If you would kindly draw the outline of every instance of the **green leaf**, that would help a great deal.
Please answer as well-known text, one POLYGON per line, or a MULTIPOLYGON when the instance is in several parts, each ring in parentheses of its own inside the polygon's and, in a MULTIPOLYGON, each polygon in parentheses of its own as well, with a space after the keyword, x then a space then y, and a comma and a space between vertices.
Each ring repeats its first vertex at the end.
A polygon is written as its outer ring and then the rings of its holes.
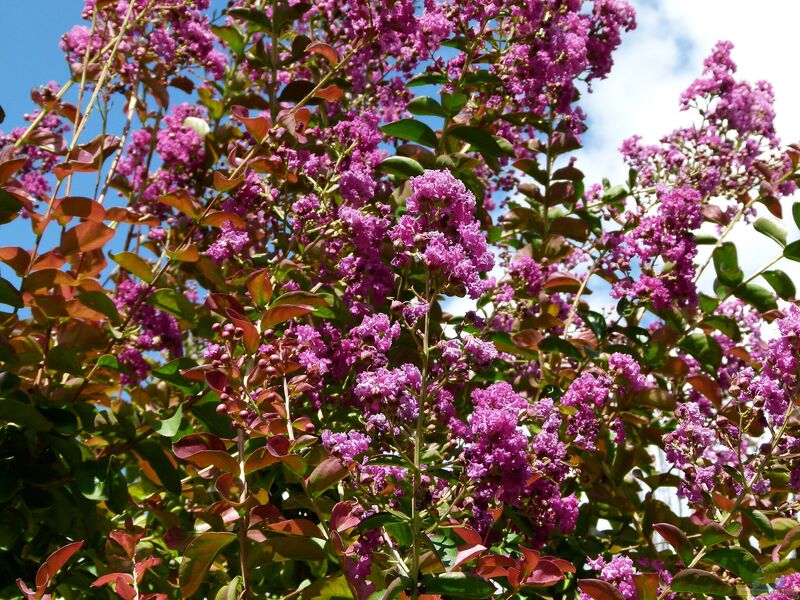
POLYGON ((378 528, 391 523, 401 523, 406 521, 399 516, 389 512, 378 512, 362 520, 353 530, 352 535, 356 535, 362 532, 378 528))
POLYGON ((760 217, 755 221, 754 226, 755 230, 771 238, 782 247, 786 246, 787 230, 781 223, 766 217, 760 217))
POLYGON ((550 352, 557 352, 577 360, 582 360, 583 356, 579 350, 572 344, 563 338, 556 336, 550 336, 540 341, 538 347, 540 350, 550 352))
POLYGON ((245 40, 242 34, 235 27, 215 25, 211 27, 212 32, 224 42, 234 53, 239 54, 244 51, 245 44, 245 40))
POLYGON ((717 549, 710 552, 705 556, 704 560, 716 565, 721 566, 741 578, 744 583, 751 586, 761 574, 761 570, 757 561, 746 549, 739 547, 730 547, 717 549))
POLYGON ((762 313, 772 310, 777 309, 777 303, 773 294, 766 289, 755 284, 750 283, 743 286, 737 286, 733 291, 735 296, 751 305, 762 313))
POLYGON ((159 421, 159 424, 156 430, 160 435, 171 438, 174 437, 180 428, 181 421, 183 416, 182 407, 180 404, 174 414, 170 418, 159 421))
POLYGON ((89 308, 106 316, 115 324, 121 323, 121 318, 115 304, 105 292, 97 290, 84 292, 78 295, 77 299, 80 303, 89 308))
POLYGON ((135 253, 126 251, 115 254, 109 253, 111 259, 127 271, 138 277, 143 281, 149 284, 153 281, 154 276, 151 267, 147 261, 135 253))
POLYGON ((456 126, 447 130, 447 134, 468 143, 484 155, 498 158, 507 154, 493 136, 481 128, 470 126, 456 126))
POLYGON ((155 291, 147 300, 147 303, 158 309, 169 313, 193 324, 197 323, 197 317, 194 306, 183 294, 173 289, 164 288, 155 291))
POLYGON ((236 18, 249 22, 252 28, 256 30, 268 31, 272 28, 272 23, 270 19, 264 11, 251 8, 235 8, 227 10, 228 14, 236 18))
POLYGON ((800 262, 800 240, 797 240, 785 246, 783 253, 783 256, 788 259, 795 261, 800 262))
POLYGON ((496 591, 494 586, 488 581, 472 573, 464 572, 452 572, 435 575, 427 574, 423 576, 422 583, 427 594, 445 594, 457 598, 479 599, 490 598, 496 591))
POLYGON ((0 400, 0 422, 5 423, 14 423, 24 427, 29 428, 35 431, 48 431, 52 429, 52 423, 41 414, 35 406, 12 399, 4 398, 0 400))
POLYGON ((800 202, 797 202, 792 205, 792 213, 794 221, 797 227, 800 228, 800 202))
POLYGON ((680 343, 680 347, 703 364, 709 370, 714 371, 719 365, 722 358, 722 350, 718 342, 709 335, 701 333, 696 333, 690 335, 680 343))
POLYGON ((230 583, 222 587, 217 593, 214 600, 238 600, 238 589, 241 578, 240 576, 235 576, 230 583))
POLYGON ((126 369, 114 355, 106 354, 97 359, 97 367, 104 367, 118 372, 125 373, 126 369))
POLYGON ((741 333, 737 323, 733 318, 722 316, 724 315, 710 315, 702 321, 701 325, 711 327, 716 329, 723 333, 732 340, 737 341, 741 340, 741 333))
POLYGON ((180 474, 173 464, 166 455, 163 448, 157 443, 151 440, 145 440, 138 443, 133 449, 140 454, 142 458, 148 462, 158 476, 167 491, 179 496, 181 492, 181 479, 180 474))
POLYGON ((24 303, 18 290, 8 281, 0 276, 0 303, 8 305, 14 308, 23 308, 24 303))
POLYGON ((671 583, 670 590, 674 592, 697 593, 724 596, 731 595, 735 592, 735 588, 724 581, 719 577, 711 573, 697 569, 685 569, 676 574, 671 583))
POLYGON ((775 269, 762 272, 762 276, 773 289, 778 296, 785 300, 793 299, 796 295, 796 288, 791 278, 782 270, 775 269))
POLYGON ((712 522, 702 528, 700 536, 701 541, 705 546, 710 547, 723 542, 731 540, 732 534, 727 531, 719 524, 715 522, 712 522))
POLYGON ((188 378, 181 374, 181 371, 194 367, 196 363, 190 359, 184 357, 172 361, 158 368, 151 371, 151 375, 159 379, 163 380, 188 393, 196 393, 203 384, 194 380, 188 378))
POLYGON ((424 171, 423 167, 414 159, 402 156, 393 156, 385 159, 378 165, 379 169, 386 173, 398 176, 402 178, 409 178, 415 176, 422 175, 424 171))
POLYGON ((447 114, 441 105, 435 100, 426 96, 419 96, 410 101, 407 106, 407 110, 413 114, 419 116, 436 116, 446 118, 447 114))
POLYGON ((443 84, 448 82, 449 80, 447 76, 441 73, 422 73, 414 76, 408 80, 407 85, 408 87, 412 87, 435 84, 443 84))
POLYGON ((79 377, 83 375, 83 371, 81 363, 77 353, 66 345, 60 345, 52 348, 47 354, 46 363, 48 368, 61 372, 71 374, 79 377))
POLYGON ((386 134, 390 136, 424 145, 430 147, 436 147, 438 140, 436 134, 429 126, 422 122, 412 119, 401 119, 401 120, 381 126, 381 130, 386 134))
POLYGON ((236 534, 227 532, 207 532, 199 535, 189 543, 182 558, 179 568, 179 581, 182 599, 186 599, 192 596, 200 587, 209 569, 215 558, 222 549, 236 539, 236 534))
POLYGON ((725 242, 713 250, 712 257, 715 270, 720 281, 724 284, 730 286, 735 286, 739 284, 743 281, 744 275, 738 264, 738 256, 736 246, 730 242, 725 242))
POLYGON ((465 107, 469 100, 469 96, 465 94, 451 94, 442 92, 441 95, 441 104, 448 117, 456 116, 465 107))
POLYGON ((577 312, 581 318, 589 327, 598 339, 599 340, 605 336, 607 329, 607 324, 604 316, 598 312, 579 309, 577 312))
POLYGON ((19 211, 19 209, 23 207, 23 202, 22 202, 5 190, 0 189, 0 214, 7 215, 13 214, 19 211))
POLYGON ((770 539, 774 539, 775 532, 772 524, 766 515, 761 511, 742 507, 741 512, 746 515, 765 536, 770 539))

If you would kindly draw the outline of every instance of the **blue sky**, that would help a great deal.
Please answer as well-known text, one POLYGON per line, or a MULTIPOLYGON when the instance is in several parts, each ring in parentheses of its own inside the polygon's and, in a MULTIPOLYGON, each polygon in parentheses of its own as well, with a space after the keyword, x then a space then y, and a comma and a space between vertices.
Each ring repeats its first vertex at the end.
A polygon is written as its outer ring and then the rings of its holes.
MULTIPOLYGON (((615 66, 608 80, 596 83, 594 93, 585 96, 582 103, 590 119, 591 129, 579 158, 579 165, 586 173, 590 182, 608 176, 615 183, 623 181, 626 171, 617 150, 622 140, 637 132, 649 141, 654 141, 686 119, 678 110, 678 95, 701 70, 703 59, 718 39, 729 39, 735 43, 734 58, 739 65, 741 75, 751 80, 765 78, 775 86, 778 131, 786 143, 800 140, 800 84, 793 65, 795 28, 800 19, 800 3, 796 0, 770 0, 769 9, 756 10, 750 0, 631 0, 638 12, 639 29, 625 37, 615 57, 615 66)), ((81 21, 82 0, 0 0, 0 102, 7 115, 0 129, 7 130, 23 124, 22 115, 34 109, 28 94, 31 88, 51 80, 63 83, 69 73, 58 46, 59 36, 81 21)), ((745 270, 758 268, 774 250, 764 238, 747 228, 737 233, 737 240, 760 251, 745 253, 741 258, 745 270)), ((17 222, 4 227, 4 244, 12 243, 21 231, 17 222)), ((800 280, 800 268, 793 264, 780 265, 800 280)), ((790 240, 800 236, 794 225, 790 224, 790 240)), ((216 7, 225 6, 224 0, 212 0, 216 7)))
POLYGON ((4 0, 0 5, 0 63, 0 103, 6 111, 6 120, 0 127, 5 131, 22 124, 22 115, 33 108, 29 93, 31 88, 50 80, 62 82, 68 77, 67 67, 58 45, 61 34, 71 28, 72 24, 79 22, 83 2, 79 0, 29 0, 21 2, 14 0, 4 0))

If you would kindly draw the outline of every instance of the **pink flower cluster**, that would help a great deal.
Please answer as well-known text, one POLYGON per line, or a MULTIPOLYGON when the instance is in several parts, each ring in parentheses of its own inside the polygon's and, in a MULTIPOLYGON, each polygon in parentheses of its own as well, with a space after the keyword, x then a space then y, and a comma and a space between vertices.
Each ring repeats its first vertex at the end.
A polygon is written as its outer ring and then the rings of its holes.
POLYGON ((485 236, 475 218, 475 198, 465 185, 448 171, 428 170, 422 175, 410 179, 411 194, 406 200, 407 214, 401 216, 389 233, 399 254, 393 260, 394 266, 401 266, 415 253, 433 272, 441 274, 446 285, 455 293, 463 296, 462 288, 473 298, 477 298, 494 286, 494 278, 482 279, 481 275, 491 270, 495 260, 488 248, 485 236))

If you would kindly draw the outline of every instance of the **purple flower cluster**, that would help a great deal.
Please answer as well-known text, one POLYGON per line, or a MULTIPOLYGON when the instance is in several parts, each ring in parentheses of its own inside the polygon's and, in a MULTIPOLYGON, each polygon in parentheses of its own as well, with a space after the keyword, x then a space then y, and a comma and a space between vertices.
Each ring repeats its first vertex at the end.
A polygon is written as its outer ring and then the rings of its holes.
POLYGON ((645 216, 634 230, 612 245, 617 265, 627 271, 633 261, 638 260, 642 273, 636 280, 625 278, 613 285, 612 297, 650 298, 656 310, 665 309, 673 304, 693 306, 696 302, 696 288, 693 281, 695 273, 694 258, 698 252, 691 232, 702 224, 702 218, 699 192, 686 188, 659 191, 658 214, 650 216, 645 216), (660 259, 667 263, 660 273, 655 273, 656 262, 660 259))
MULTIPOLYGON (((622 555, 616 555, 608 562, 601 556, 593 560, 587 560, 587 565, 594 570, 599 572, 600 579, 614 585, 623 597, 627 600, 636 600, 637 596, 636 589, 632 577, 636 571, 633 562, 629 557, 622 555)), ((590 600, 590 597, 581 592, 580 596, 581 600, 590 600)))
POLYGON ((635 29, 635 12, 629 4, 621 0, 597 0, 589 6, 582 0, 547 0, 532 3, 498 2, 485 7, 483 3, 464 2, 465 17, 481 19, 505 9, 514 20, 518 39, 505 50, 497 70, 504 83, 505 95, 517 99, 521 110, 529 110, 544 117, 552 107, 571 124, 574 131, 582 131, 584 114, 572 104, 576 96, 576 81, 582 78, 586 81, 606 77, 612 65, 611 55, 621 41, 621 32, 635 29))
POLYGON ((409 364, 405 364, 393 370, 383 368, 373 371, 363 372, 357 377, 353 392, 360 406, 369 416, 367 420, 369 425, 381 431, 387 431, 392 429, 390 419, 396 418, 402 421, 415 421, 418 414, 418 400, 417 395, 421 387, 421 375, 416 366, 409 364))
POLYGON ((660 182, 678 187, 688 186, 698 190, 705 197, 727 198, 734 206, 740 196, 747 193, 763 181, 769 185, 770 193, 777 196, 789 194, 796 188, 793 182, 773 183, 774 175, 765 176, 765 160, 774 163, 768 170, 782 170, 783 158, 776 155, 778 140, 774 127, 773 93, 770 85, 762 80, 754 85, 735 79, 736 67, 730 56, 733 45, 729 42, 719 42, 705 62, 703 75, 691 84, 681 97, 681 109, 694 109, 702 115, 702 126, 680 128, 664 137, 658 145, 644 145, 638 135, 625 141, 621 150, 628 164, 637 171, 638 184, 643 187, 650 187, 660 182))
POLYGON ((703 492, 709 492, 713 487, 721 466, 715 461, 705 459, 719 443, 716 430, 708 426, 707 418, 701 411, 699 406, 693 402, 688 402, 678 406, 675 411, 675 416, 678 421, 678 428, 662 437, 667 460, 676 467, 684 471, 686 476, 679 487, 678 495, 694 502, 701 502, 703 492))
POLYGON ((371 440, 370 436, 354 430, 344 433, 345 432, 334 433, 327 429, 322 431, 321 440, 325 448, 332 454, 339 457, 347 464, 355 462, 361 456, 365 454, 369 451, 371 440))
POLYGON ((589 450, 595 450, 595 442, 600 428, 601 420, 599 412, 609 401, 612 382, 608 376, 603 374, 595 375, 588 373, 583 373, 571 383, 561 399, 561 404, 574 409, 575 413, 570 416, 566 433, 574 437, 574 443, 579 447, 589 450))
POLYGON ((750 402, 755 408, 762 408, 771 421, 779 426, 786 418, 789 407, 798 390, 798 353, 800 349, 800 308, 792 303, 787 308, 785 317, 776 321, 780 335, 768 342, 766 354, 762 358, 762 370, 758 373, 751 367, 744 369, 736 380, 736 394, 740 402, 750 402))
POLYGON ((634 392, 640 391, 648 387, 647 378, 641 373, 641 369, 639 363, 631 355, 622 353, 613 353, 609 358, 609 373, 615 377, 621 378, 626 381, 629 388, 634 392))
POLYGON ((392 260, 395 267, 404 264, 412 253, 416 252, 424 263, 433 271, 441 273, 447 283, 457 292, 463 287, 472 299, 479 297, 494 286, 494 279, 481 279, 480 275, 491 270, 494 264, 494 258, 487 246, 486 239, 475 216, 475 198, 465 185, 448 171, 426 170, 424 174, 410 179, 411 194, 406 200, 407 214, 403 215, 389 233, 399 254, 392 260))
POLYGON ((222 225, 219 237, 209 246, 207 253, 209 257, 214 263, 219 264, 234 256, 241 256, 250 243, 250 238, 246 230, 234 227, 229 220, 222 225))
MULTIPOLYGON (((149 367, 143 357, 141 352, 154 351, 167 351, 171 357, 179 357, 183 355, 183 343, 180 329, 174 317, 147 304, 139 303, 133 321, 139 328, 134 344, 120 352, 119 359, 129 371, 129 375, 122 375, 124 383, 137 383, 146 377, 149 367)), ((132 309, 149 290, 149 285, 142 283, 138 285, 127 279, 119 283, 116 296, 115 303, 119 309, 132 309)))
POLYGON ((486 389, 477 389, 471 394, 474 410, 469 420, 469 445, 465 453, 468 462, 466 469, 468 477, 479 482, 477 498, 484 501, 496 497, 503 502, 517 502, 525 489, 533 473, 529 451, 529 440, 520 427, 520 416, 528 411, 528 401, 514 391, 509 383, 494 383, 486 389))
POLYGON ((775 588, 772 592, 758 596, 758 600, 797 600, 800 596, 800 573, 791 573, 791 574, 781 577, 775 582, 775 588))
MULTIPOLYGON (((127 23, 127 29, 120 43, 118 56, 128 58, 119 68, 119 74, 134 80, 140 71, 144 71, 149 63, 157 60, 159 68, 164 74, 177 72, 185 68, 201 65, 213 79, 221 79, 227 64, 226 56, 214 48, 216 39, 211 30, 209 18, 202 12, 210 7, 210 0, 161 0, 156 10, 148 0, 120 0, 106 4, 98 9, 96 0, 86 0, 83 15, 84 19, 95 21, 92 28, 78 25, 62 36, 61 49, 65 52, 67 60, 75 71, 81 70, 88 49, 90 58, 94 58, 117 34, 132 1, 131 11, 127 23)), ((105 56, 100 57, 103 61, 109 57, 105 56)))

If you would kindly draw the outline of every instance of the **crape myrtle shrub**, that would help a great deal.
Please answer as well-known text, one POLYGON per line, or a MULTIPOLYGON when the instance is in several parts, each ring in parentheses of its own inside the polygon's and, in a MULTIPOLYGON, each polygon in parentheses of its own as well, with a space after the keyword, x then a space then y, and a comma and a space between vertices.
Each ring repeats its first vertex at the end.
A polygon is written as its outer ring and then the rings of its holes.
POLYGON ((2 247, 0 422, 0 596, 32 599, 293 598, 575 598, 645 600, 709 595, 782 599, 799 597, 797 494, 800 483, 800 425, 797 412, 800 316, 792 280, 775 266, 783 258, 800 260, 800 241, 788 241, 782 211, 795 187, 800 151, 776 137, 771 86, 737 79, 730 43, 718 43, 680 102, 691 124, 650 145, 633 137, 621 149, 631 175, 622 185, 587 183, 573 156, 587 127, 579 96, 611 71, 613 53, 636 17, 624 0, 389 0, 237 1, 213 15, 208 0, 85 0, 83 20, 60 40, 70 76, 34 90, 28 124, 0 137, 0 216, 24 246, 2 247), (737 223, 763 232, 764 267, 745 274, 728 235, 737 223), (698 290, 700 274, 714 270, 714 289, 698 290), (455 311, 452 298, 471 298, 475 310, 455 311), (591 300, 610 294, 617 308, 591 300))

